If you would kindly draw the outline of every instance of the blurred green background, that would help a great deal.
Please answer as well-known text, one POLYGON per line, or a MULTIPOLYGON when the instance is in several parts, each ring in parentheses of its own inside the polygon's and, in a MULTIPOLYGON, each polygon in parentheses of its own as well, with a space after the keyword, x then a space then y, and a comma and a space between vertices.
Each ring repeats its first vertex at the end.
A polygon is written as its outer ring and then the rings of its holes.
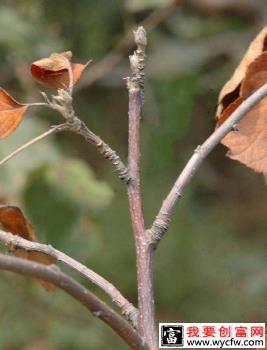
MULTIPOLYGON (((39 90, 45 89, 32 81, 28 69, 30 63, 51 53, 72 50, 75 62, 94 60, 74 92, 76 113, 98 134, 119 151, 124 160, 127 156, 127 92, 123 78, 130 74, 127 57, 131 51, 131 39, 126 34, 143 20, 150 29, 147 63, 146 95, 142 125, 142 181, 146 226, 150 225, 164 197, 196 146, 204 141, 214 128, 214 118, 218 92, 229 77, 256 33, 265 25, 267 16, 266 0, 185 0, 181 6, 178 1, 158 0, 5 0, 0 1, 0 84, 21 102, 41 101, 39 90)), ((250 321, 264 322, 266 318, 267 280, 266 258, 267 230, 267 189, 263 177, 225 157, 226 149, 219 145, 205 162, 175 210, 171 226, 155 255, 155 286, 157 317, 159 321, 207 322, 250 321)), ((0 202, 20 205, 34 224, 39 241, 50 243, 73 256, 112 281, 132 302, 136 303, 135 255, 125 188, 114 176, 110 164, 101 158, 94 148, 75 135, 66 133, 51 137, 27 150, 0 168, 0 202)), ((34 281, 15 275, 1 272, 0 287, 0 350, 70 350, 127 349, 121 340, 109 329, 63 292, 46 293, 34 281)), ((0 156, 3 157, 18 146, 60 121, 58 114, 45 109, 36 109, 28 113, 18 131, 9 138, 1 141, 0 156)), ((99 290, 79 276, 74 276, 109 302, 99 290)))

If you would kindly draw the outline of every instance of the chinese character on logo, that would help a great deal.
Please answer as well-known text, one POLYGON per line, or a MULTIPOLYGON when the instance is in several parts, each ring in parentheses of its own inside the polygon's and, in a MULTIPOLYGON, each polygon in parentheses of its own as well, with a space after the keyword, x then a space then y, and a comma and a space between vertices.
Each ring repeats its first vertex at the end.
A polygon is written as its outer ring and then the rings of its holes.
POLYGON ((247 327, 239 326, 240 327, 235 327, 236 332, 235 336, 236 334, 236 337, 247 337, 247 327))
POLYGON ((221 326, 219 329, 220 338, 221 337, 230 337, 231 335, 231 328, 230 326, 228 327, 221 326))
POLYGON ((183 326, 179 326, 167 325, 161 327, 161 345, 164 346, 172 347, 173 346, 182 346, 183 344, 183 326))
POLYGON ((262 337, 263 337, 264 333, 264 327, 260 326, 252 326, 251 329, 251 337, 257 336, 262 337))
POLYGON ((215 335, 215 327, 213 326, 203 326, 203 336, 206 337, 214 337, 215 335))
POLYGON ((201 336, 199 334, 199 327, 195 326, 190 326, 188 327, 187 328, 187 336, 190 337, 197 337, 201 336))

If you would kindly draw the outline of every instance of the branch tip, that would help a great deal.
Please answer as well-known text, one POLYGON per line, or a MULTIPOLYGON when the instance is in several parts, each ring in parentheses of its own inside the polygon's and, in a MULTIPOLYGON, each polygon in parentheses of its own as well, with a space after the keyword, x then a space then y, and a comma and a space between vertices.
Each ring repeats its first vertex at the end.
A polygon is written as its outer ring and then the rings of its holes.
POLYGON ((147 44, 147 37, 146 32, 143 26, 139 26, 136 31, 133 31, 134 35, 134 40, 137 46, 139 47, 139 46, 144 49, 147 44))
POLYGON ((140 128, 141 114, 144 97, 144 82, 145 76, 144 72, 145 64, 145 50, 147 43, 146 33, 143 27, 139 27, 134 33, 134 39, 138 49, 129 57, 132 74, 131 77, 126 79, 129 96, 129 130, 128 153, 129 170, 132 180, 128 185, 128 195, 132 225, 135 239, 137 270, 138 298, 138 330, 141 335, 147 342, 152 350, 157 348, 157 338, 155 326, 154 297, 152 271, 152 260, 153 246, 148 239, 148 233, 145 228, 144 218, 142 206, 142 193, 140 183, 141 182, 140 175, 140 128))

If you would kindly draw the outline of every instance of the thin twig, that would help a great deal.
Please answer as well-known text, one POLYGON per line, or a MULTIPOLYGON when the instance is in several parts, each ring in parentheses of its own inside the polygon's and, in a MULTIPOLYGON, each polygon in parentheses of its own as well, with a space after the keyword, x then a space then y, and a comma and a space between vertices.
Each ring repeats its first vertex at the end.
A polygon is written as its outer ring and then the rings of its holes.
POLYGON ((86 125, 84 122, 81 122, 80 129, 78 130, 72 130, 76 133, 82 136, 86 141, 95 145, 98 151, 104 158, 109 160, 113 165, 116 172, 121 180, 125 183, 129 183, 131 178, 128 169, 122 161, 116 152, 97 135, 92 132, 86 125))
POLYGON ((47 103, 45 102, 34 102, 32 103, 28 103, 24 104, 25 106, 30 107, 34 107, 47 106, 47 103))
POLYGON ((54 265, 49 265, 49 266, 19 258, 0 254, 0 269, 2 270, 9 271, 36 278, 49 282, 62 289, 87 308, 95 316, 102 320, 108 325, 134 350, 148 350, 148 347, 130 324, 114 311, 110 307, 79 283, 64 273, 60 271, 60 269, 54 265))
POLYGON ((31 103, 26 106, 30 107, 35 106, 45 106, 57 111, 62 115, 66 122, 63 124, 51 127, 50 129, 16 149, 10 154, 0 161, 0 166, 22 151, 39 141, 54 133, 61 131, 71 131, 82 136, 86 141, 96 146, 97 150, 103 157, 111 162, 119 178, 126 184, 130 182, 130 177, 128 169, 114 150, 97 135, 90 130, 83 121, 80 120, 75 114, 72 102, 71 92, 60 88, 57 95, 53 95, 51 101, 44 92, 40 92, 46 101, 43 103, 31 103))
POLYGON ((177 201, 182 195, 184 189, 196 172, 204 160, 220 141, 224 138, 226 134, 232 131, 237 123, 262 99, 267 96, 267 84, 265 84, 243 102, 221 126, 214 131, 202 145, 197 147, 192 156, 177 179, 175 183, 166 198, 163 202, 159 212, 150 230, 151 238, 155 243, 156 246, 167 230, 169 225, 173 209, 177 201))
MULTIPOLYGON (((123 38, 119 43, 117 47, 107 54, 103 59, 99 61, 91 67, 89 73, 84 76, 82 80, 76 88, 78 90, 86 87, 92 84, 96 81, 100 79, 113 69, 113 67, 120 63, 124 56, 124 53, 132 47, 134 43, 134 41, 132 36, 133 28, 129 28, 126 32, 123 38)), ((139 23, 134 25, 135 27, 144 26, 147 32, 151 31, 170 16, 170 15, 174 13, 175 9, 181 4, 183 0, 173 0, 164 5, 150 13, 146 18, 139 23)))
POLYGON ((87 267, 76 260, 70 257, 64 253, 54 248, 50 245, 41 244, 37 242, 29 241, 19 236, 15 235, 11 233, 0 230, 0 242, 6 246, 11 250, 19 248, 25 249, 27 251, 31 251, 40 252, 46 254, 63 263, 72 269, 78 272, 103 290, 121 310, 122 312, 133 324, 136 328, 136 323, 137 311, 135 307, 123 296, 117 288, 104 278, 92 270, 87 267))
POLYGON ((146 33, 143 27, 139 27, 134 34, 137 49, 132 56, 129 56, 132 73, 131 77, 126 78, 129 95, 129 146, 128 161, 131 180, 128 184, 128 193, 131 219, 135 238, 137 269, 138 299, 138 329, 140 333, 144 338, 148 344, 153 350, 157 348, 157 340, 155 326, 154 300, 152 278, 152 256, 153 250, 146 237, 147 233, 145 229, 144 219, 142 205, 142 199, 140 183, 140 130, 141 112, 144 94, 144 84, 145 50, 147 43, 146 33))
POLYGON ((130 180, 130 176, 127 168, 123 162, 114 150, 98 136, 91 131, 86 125, 86 124, 77 117, 73 108, 72 97, 69 92, 63 89, 58 89, 58 95, 52 96, 51 102, 46 95, 47 94, 42 93, 49 107, 53 109, 58 111, 63 117, 66 121, 67 129, 68 130, 80 135, 88 142, 95 145, 100 154, 111 162, 118 176, 123 182, 127 184, 130 180))
POLYGON ((21 152, 34 144, 42 140, 52 134, 62 131, 67 130, 67 128, 66 124, 62 124, 51 127, 48 131, 47 131, 43 133, 19 147, 4 158, 0 161, 0 166, 2 165, 21 152))

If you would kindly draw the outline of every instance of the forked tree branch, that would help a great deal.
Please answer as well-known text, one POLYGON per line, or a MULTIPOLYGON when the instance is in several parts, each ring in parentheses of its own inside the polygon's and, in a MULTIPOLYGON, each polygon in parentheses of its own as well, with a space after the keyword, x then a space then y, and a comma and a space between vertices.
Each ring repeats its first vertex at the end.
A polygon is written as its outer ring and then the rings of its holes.
POLYGON ((131 218, 135 239, 137 271, 138 297, 138 329, 141 335, 145 339, 152 350, 157 349, 157 339, 155 327, 154 296, 152 278, 152 249, 147 240, 142 205, 142 199, 140 181, 140 127, 142 104, 143 104, 144 84, 145 50, 147 43, 146 33, 143 27, 139 27, 134 33, 135 41, 137 48, 133 55, 129 57, 132 73, 131 77, 126 78, 129 95, 129 138, 128 163, 131 180, 128 184, 128 194, 131 218))
POLYGON ((104 278, 95 272, 71 257, 60 251, 54 248, 50 245, 47 245, 36 242, 29 241, 19 236, 15 235, 11 233, 0 230, 0 242, 4 245, 11 251, 21 248, 27 251, 33 251, 43 253, 54 258, 58 261, 62 262, 70 268, 78 272, 100 288, 108 295, 111 299, 121 310, 123 315, 125 315, 132 323, 136 328, 137 320, 137 310, 120 292, 116 287, 104 278))
POLYGON ((143 340, 130 324, 114 311, 110 307, 79 283, 64 273, 60 271, 60 269, 54 265, 49 266, 19 258, 0 254, 0 270, 10 271, 40 279, 53 284, 66 292, 83 305, 95 316, 102 320, 108 325, 134 350, 150 350, 143 340))
POLYGON ((262 99, 267 96, 267 84, 265 84, 243 102, 222 125, 215 130, 202 145, 198 146, 190 159, 179 176, 166 198, 163 202, 159 212, 150 230, 151 238, 155 243, 156 246, 167 230, 169 225, 174 207, 178 199, 182 196, 184 189, 199 168, 203 161, 208 155, 223 138, 228 133, 234 130, 237 123, 262 99))

